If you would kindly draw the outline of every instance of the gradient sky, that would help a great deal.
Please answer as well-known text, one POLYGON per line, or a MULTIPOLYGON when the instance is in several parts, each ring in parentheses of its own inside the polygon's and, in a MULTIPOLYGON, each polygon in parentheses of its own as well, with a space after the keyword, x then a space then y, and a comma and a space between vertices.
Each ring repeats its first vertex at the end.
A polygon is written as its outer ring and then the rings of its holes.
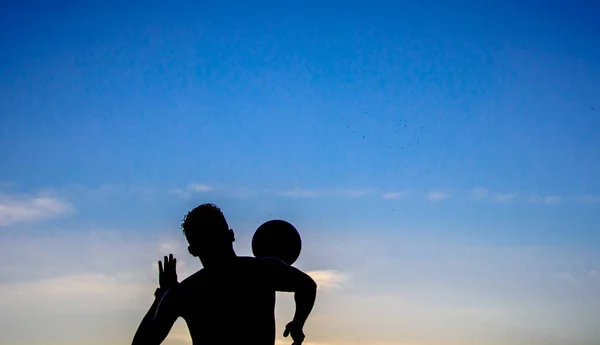
MULTIPOLYGON (((309 272, 321 284, 316 308, 306 327, 307 345, 365 344, 443 345, 594 345, 600 338, 600 42, 599 6, 590 2, 496 1, 498 5, 423 1, 416 4, 293 2, 231 2, 218 6, 188 2, 62 2, 4 1, 0 6, 0 309, 0 343, 8 345, 59 344, 127 344, 152 300, 157 281, 156 261, 171 251, 178 257, 180 279, 202 267, 188 252, 178 224, 183 215, 198 203, 213 202, 221 206, 237 234, 236 251, 250 254, 249 238, 258 225, 270 218, 283 218, 297 225, 304 239, 303 252, 296 266, 309 272)), ((293 297, 281 294, 277 310, 278 333, 293 314, 293 297)), ((182 320, 164 344, 192 344, 182 320)))

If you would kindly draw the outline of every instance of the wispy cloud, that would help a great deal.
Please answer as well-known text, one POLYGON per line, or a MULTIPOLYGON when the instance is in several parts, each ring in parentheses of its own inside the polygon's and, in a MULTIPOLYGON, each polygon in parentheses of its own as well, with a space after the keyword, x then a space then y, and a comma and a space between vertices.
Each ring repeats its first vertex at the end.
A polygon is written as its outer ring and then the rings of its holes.
POLYGON ((212 188, 210 186, 202 184, 195 183, 193 184, 188 185, 188 191, 199 192, 207 192, 212 190, 212 188))
POLYGON ((387 199, 389 200, 401 198, 404 194, 404 192, 387 192, 389 193, 384 193, 382 196, 383 199, 387 199))
POLYGON ((298 188, 293 189, 285 190, 275 192, 276 195, 287 197, 302 198, 355 198, 364 196, 368 195, 372 193, 372 189, 346 189, 318 190, 298 188))
POLYGON ((559 195, 548 195, 544 196, 534 195, 530 197, 529 197, 528 201, 532 203, 542 204, 547 205, 557 205, 562 203, 563 199, 563 197, 559 195))
POLYGON ((568 272, 562 272, 558 274, 558 277, 562 280, 571 284, 577 284, 578 281, 574 278, 572 274, 568 272))
POLYGON ((562 200, 562 197, 559 195, 548 195, 550 196, 545 196, 543 199, 544 204, 549 205, 553 205, 560 204, 562 200))
POLYGON ((150 185, 121 184, 105 183, 99 185, 93 186, 77 184, 69 184, 61 186, 57 186, 43 189, 44 195, 49 195, 62 200, 71 200, 77 203, 91 201, 97 203, 113 203, 117 200, 121 200, 133 198, 137 201, 151 202, 166 192, 173 192, 169 190, 150 185))
POLYGON ((488 196, 489 192, 486 188, 478 187, 476 187, 471 190, 469 194, 473 199, 480 200, 485 198, 488 196))
POLYGON ((579 196, 574 196, 569 198, 569 199, 580 202, 587 203, 600 203, 600 196, 596 195, 577 195, 579 196))
POLYGON ((297 188, 295 189, 288 190, 278 191, 274 193, 280 196, 290 197, 307 198, 312 198, 317 197, 322 195, 322 193, 320 193, 314 190, 297 188))
MULTIPOLYGON (((246 187, 219 185, 218 187, 202 183, 189 183, 184 188, 169 189, 164 187, 150 186, 105 184, 98 187, 91 188, 78 185, 55 189, 48 189, 46 195, 51 195, 51 198, 68 204, 63 200, 74 200, 82 196, 100 202, 112 202, 115 198, 130 197, 145 200, 152 200, 164 193, 169 193, 184 198, 188 198, 195 194, 211 192, 217 190, 220 195, 236 198, 246 198, 259 195, 295 198, 358 198, 376 195, 386 200, 393 200, 410 196, 404 191, 391 191, 385 192, 377 188, 343 188, 321 189, 302 188, 298 187, 278 190, 270 189, 255 189, 246 187)), ((533 204, 556 205, 571 203, 600 204, 600 195, 589 195, 529 194, 523 191, 515 192, 497 192, 492 189, 479 186, 465 191, 457 191, 450 188, 429 191, 424 193, 425 199, 431 202, 439 202, 451 198, 455 195, 465 196, 468 200, 493 202, 497 203, 526 202, 533 204)), ((0 198, 0 207, 2 207, 3 200, 0 198)), ((4 223, 0 218, 0 226, 4 223)))
POLYGON ((512 201, 516 198, 518 194, 514 192, 510 192, 512 193, 496 193, 493 195, 493 199, 495 202, 502 203, 507 203, 512 201))
POLYGON ((451 194, 450 192, 441 190, 437 190, 439 191, 431 191, 426 195, 426 199, 432 202, 437 202, 450 198, 451 194))
POLYGON ((24 310, 46 312, 51 311, 45 309, 56 309, 56 313, 75 312, 84 312, 90 310, 96 312, 108 310, 112 311, 125 309, 136 310, 143 304, 144 299, 139 297, 148 294, 152 289, 153 283, 138 282, 123 276, 91 273, 78 275, 68 275, 29 281, 4 284, 0 284, 0 293, 4 296, 0 300, 0 305, 3 309, 24 310), (113 293, 120 290, 118 294, 113 293))
POLYGON ((212 191, 213 189, 212 187, 205 184, 195 183, 189 183, 185 188, 181 189, 180 188, 173 190, 173 194, 174 193, 182 197, 188 197, 196 193, 204 193, 212 191))
POLYGON ((68 202, 64 200, 50 196, 42 195, 35 196, 17 195, 0 195, 0 226, 7 226, 15 223, 40 221, 56 217, 73 211, 73 206, 68 202))
POLYGON ((317 284, 319 289, 324 290, 337 289, 341 288, 343 284, 349 279, 350 275, 334 270, 319 270, 315 271, 310 271, 306 273, 313 278, 317 284))

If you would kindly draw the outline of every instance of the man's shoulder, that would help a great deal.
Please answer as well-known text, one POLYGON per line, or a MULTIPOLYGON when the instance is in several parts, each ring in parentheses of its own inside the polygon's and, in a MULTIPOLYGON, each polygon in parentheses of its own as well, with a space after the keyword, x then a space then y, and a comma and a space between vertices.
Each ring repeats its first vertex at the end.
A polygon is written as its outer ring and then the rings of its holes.
POLYGON ((255 273, 261 275, 269 275, 273 274, 277 272, 281 273, 287 271, 290 266, 280 259, 275 257, 262 257, 260 258, 252 258, 253 260, 251 265, 251 271, 255 273))
POLYGON ((258 259, 258 258, 250 256, 237 256, 237 258, 238 262, 243 263, 252 263, 257 261, 258 259))
POLYGON ((200 281, 205 274, 205 269, 203 268, 196 272, 181 281, 178 285, 179 289, 184 289, 190 285, 194 285, 200 281))
POLYGON ((276 257, 262 257, 256 258, 258 257, 242 256, 238 256, 239 263, 244 264, 257 266, 272 265, 281 265, 279 264, 287 265, 284 261, 276 257))
POLYGON ((244 274, 258 274, 258 275, 276 270, 281 266, 286 264, 281 261, 280 259, 271 257, 262 257, 260 258, 248 256, 238 256, 236 265, 236 271, 240 272, 244 272, 244 274))
POLYGON ((273 265, 279 265, 284 264, 282 265, 290 266, 281 259, 276 257, 260 257, 262 258, 257 258, 257 262, 262 264, 273 265))

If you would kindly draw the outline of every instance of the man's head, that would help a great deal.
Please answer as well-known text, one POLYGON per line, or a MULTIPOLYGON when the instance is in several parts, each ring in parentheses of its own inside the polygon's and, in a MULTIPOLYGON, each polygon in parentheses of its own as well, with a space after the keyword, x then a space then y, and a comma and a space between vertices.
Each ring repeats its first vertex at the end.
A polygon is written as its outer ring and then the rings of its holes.
POLYGON ((229 229, 228 223, 219 207, 213 204, 207 203, 199 206, 187 213, 183 220, 181 225, 185 236, 189 244, 188 250, 190 254, 199 258, 205 266, 214 262, 225 259, 233 254, 232 244, 235 240, 233 230, 229 229))

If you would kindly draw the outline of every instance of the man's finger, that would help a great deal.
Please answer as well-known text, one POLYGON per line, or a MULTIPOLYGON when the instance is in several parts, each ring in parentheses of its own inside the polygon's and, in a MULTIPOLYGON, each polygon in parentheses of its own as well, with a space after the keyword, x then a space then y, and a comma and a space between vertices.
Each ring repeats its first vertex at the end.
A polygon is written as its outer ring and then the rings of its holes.
POLYGON ((159 270, 159 274, 162 274, 164 272, 163 269, 163 265, 161 261, 159 259, 158 264, 159 270))
POLYGON ((284 337, 288 337, 288 336, 290 332, 288 328, 286 328, 283 334, 284 337))
POLYGON ((168 265, 165 265, 165 271, 169 276, 172 275, 175 270, 174 268, 174 264, 173 260, 169 260, 169 261, 168 265))

